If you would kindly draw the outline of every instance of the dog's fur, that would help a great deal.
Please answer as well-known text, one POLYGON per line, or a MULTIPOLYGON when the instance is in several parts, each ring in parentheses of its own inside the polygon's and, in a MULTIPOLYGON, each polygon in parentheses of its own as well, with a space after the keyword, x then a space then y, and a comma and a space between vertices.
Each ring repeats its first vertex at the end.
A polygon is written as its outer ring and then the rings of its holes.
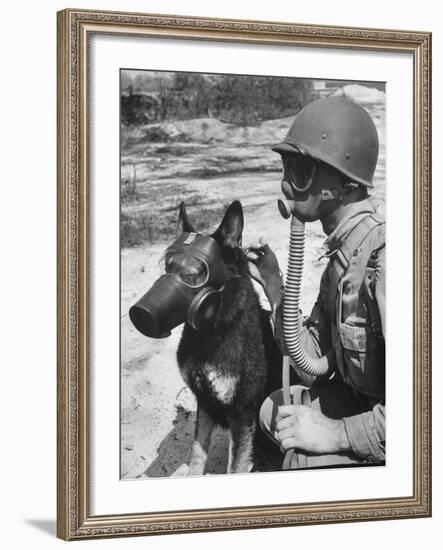
MULTIPOLYGON (((222 256, 230 276, 222 292, 222 303, 214 325, 204 330, 196 331, 190 325, 185 324, 177 354, 178 363, 182 377, 195 394, 198 406, 196 428, 188 475, 200 475, 204 473, 213 427, 217 424, 229 429, 231 442, 228 469, 229 473, 248 472, 253 468, 254 456, 253 450, 257 427, 258 411, 266 394, 279 386, 279 369, 281 356, 273 337, 268 314, 261 309, 258 298, 248 274, 248 262, 241 248, 243 225, 243 212, 241 204, 236 200, 228 209, 219 227, 212 236, 220 246, 222 256)), ((179 232, 194 232, 182 202, 179 217, 179 232)))

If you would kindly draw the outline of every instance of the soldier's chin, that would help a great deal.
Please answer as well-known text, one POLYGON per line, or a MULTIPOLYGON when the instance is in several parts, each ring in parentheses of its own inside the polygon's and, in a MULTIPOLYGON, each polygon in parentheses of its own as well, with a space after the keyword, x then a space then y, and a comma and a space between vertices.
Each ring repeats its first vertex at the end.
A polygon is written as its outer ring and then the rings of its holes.
POLYGON ((318 212, 314 212, 308 209, 300 208, 299 209, 296 205, 293 209, 293 215, 302 222, 305 223, 314 222, 319 220, 320 216, 318 212))

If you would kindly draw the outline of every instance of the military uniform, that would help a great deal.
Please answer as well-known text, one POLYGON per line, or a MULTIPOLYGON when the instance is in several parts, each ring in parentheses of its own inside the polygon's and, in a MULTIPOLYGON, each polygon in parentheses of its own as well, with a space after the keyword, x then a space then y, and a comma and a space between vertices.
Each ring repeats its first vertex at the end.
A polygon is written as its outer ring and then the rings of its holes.
MULTIPOLYGON (((314 467, 338 464, 367 463, 382 463, 385 458, 385 347, 384 342, 385 320, 385 226, 383 218, 377 213, 370 198, 353 204, 339 224, 325 242, 329 262, 322 276, 318 298, 308 319, 304 319, 303 344, 312 356, 320 357, 332 347, 334 351, 334 372, 327 378, 317 379, 311 387, 300 385, 291 387, 293 403, 306 405, 321 411, 330 418, 343 418, 352 452, 318 456, 295 453, 293 467, 314 467)), ((269 396, 262 405, 260 416, 261 428, 273 439, 275 417, 279 405, 283 404, 282 390, 278 390, 269 396)), ((283 341, 281 327, 281 309, 275 313, 275 331, 277 339, 283 341)))

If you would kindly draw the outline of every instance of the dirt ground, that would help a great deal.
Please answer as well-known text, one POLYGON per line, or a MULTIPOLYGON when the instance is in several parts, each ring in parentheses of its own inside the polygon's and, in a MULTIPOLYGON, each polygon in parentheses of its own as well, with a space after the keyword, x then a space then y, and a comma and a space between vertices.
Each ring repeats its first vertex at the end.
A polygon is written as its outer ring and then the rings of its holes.
MULTIPOLYGON (((188 136, 185 141, 171 141, 167 143, 145 143, 140 131, 125 143, 122 150, 122 183, 136 166, 137 198, 123 205, 121 213, 135 216, 140 212, 148 212, 153 222, 165 214, 175 218, 179 201, 190 199, 188 211, 191 221, 197 221, 203 210, 214 230, 221 220, 220 208, 236 199, 242 202, 245 213, 244 245, 257 241, 259 236, 265 236, 277 255, 282 271, 286 272, 289 232, 289 222, 280 218, 275 202, 280 196, 279 158, 269 147, 283 138, 292 119, 269 121, 253 128, 238 128, 209 119, 198 120, 163 124, 170 135, 188 136)), ((193 436, 196 413, 195 399, 179 375, 175 355, 182 328, 177 327, 169 338, 160 340, 150 339, 138 333, 129 320, 128 309, 152 284, 162 272, 162 254, 172 239, 157 236, 152 243, 121 249, 121 479, 175 476, 182 465, 188 462, 193 436)), ((302 299, 302 309, 308 313, 316 297, 320 277, 326 261, 320 259, 324 237, 319 223, 307 225, 305 265, 302 299)), ((385 141, 384 126, 384 101, 364 106, 371 112, 378 129, 381 146, 375 181, 374 200, 384 208, 385 141)), ((228 437, 222 429, 217 429, 213 436, 207 474, 225 473, 228 457, 228 437)), ((266 302, 258 288, 264 307, 266 302)))

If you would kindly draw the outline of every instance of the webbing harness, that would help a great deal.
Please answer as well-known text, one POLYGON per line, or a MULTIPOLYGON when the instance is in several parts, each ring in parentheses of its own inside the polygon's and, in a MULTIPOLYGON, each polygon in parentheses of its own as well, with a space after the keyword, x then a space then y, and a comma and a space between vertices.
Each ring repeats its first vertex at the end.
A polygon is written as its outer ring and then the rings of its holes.
POLYGON ((337 297, 340 283, 342 279, 348 270, 353 256, 375 228, 385 223, 372 215, 368 215, 361 220, 353 229, 342 246, 332 251, 329 255, 334 261, 334 269, 331 270, 330 282, 329 287, 338 290, 334 293, 332 291, 329 295, 328 311, 329 315, 336 310, 337 297))

